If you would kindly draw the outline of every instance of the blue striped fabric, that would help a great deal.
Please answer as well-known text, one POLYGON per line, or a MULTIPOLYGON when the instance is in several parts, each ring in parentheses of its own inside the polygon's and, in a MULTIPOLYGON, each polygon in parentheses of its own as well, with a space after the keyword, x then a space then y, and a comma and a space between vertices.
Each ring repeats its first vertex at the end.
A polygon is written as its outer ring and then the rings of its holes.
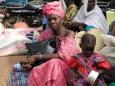
POLYGON ((27 78, 29 74, 29 72, 25 72, 19 69, 18 71, 17 68, 14 67, 12 71, 11 72, 10 76, 7 83, 7 86, 27 86, 27 78))

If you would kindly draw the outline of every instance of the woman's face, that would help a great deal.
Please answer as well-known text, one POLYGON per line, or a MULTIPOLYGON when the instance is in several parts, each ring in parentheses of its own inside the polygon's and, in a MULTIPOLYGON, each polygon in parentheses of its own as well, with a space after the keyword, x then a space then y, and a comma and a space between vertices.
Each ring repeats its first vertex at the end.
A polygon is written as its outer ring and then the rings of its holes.
POLYGON ((88 6, 87 10, 88 12, 94 9, 96 1, 97 0, 88 0, 88 6))
POLYGON ((53 30, 55 30, 59 29, 59 28, 61 24, 61 18, 58 16, 54 14, 50 14, 47 18, 48 18, 48 23, 49 27, 53 30))

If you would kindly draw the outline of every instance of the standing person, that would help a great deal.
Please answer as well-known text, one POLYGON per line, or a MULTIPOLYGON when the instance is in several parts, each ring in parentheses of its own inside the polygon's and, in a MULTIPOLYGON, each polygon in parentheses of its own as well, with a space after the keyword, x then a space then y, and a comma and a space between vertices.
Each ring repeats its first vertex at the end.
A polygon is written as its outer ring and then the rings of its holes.
POLYGON ((15 72, 16 67, 14 67, 12 73, 11 71, 11 76, 10 80, 12 81, 13 86, 27 86, 27 77, 28 77, 28 86, 63 86, 67 86, 67 83, 69 83, 68 78, 68 66, 66 65, 66 61, 70 58, 67 58, 73 56, 76 52, 80 52, 79 51, 76 46, 76 44, 74 38, 74 32, 67 29, 63 26, 63 22, 62 21, 64 17, 64 12, 61 5, 61 2, 56 1, 54 2, 47 3, 43 9, 44 15, 47 17, 49 26, 52 29, 47 29, 41 33, 40 37, 38 38, 40 42, 41 41, 46 40, 46 39, 54 37, 57 39, 56 44, 56 49, 55 53, 51 54, 52 53, 46 53, 32 56, 32 57, 22 62, 21 66, 22 67, 18 69, 22 69, 27 71, 20 71, 22 72, 16 71, 15 72), (35 67, 30 71, 31 68, 33 63, 36 61, 40 61, 38 60, 48 60, 48 61, 40 65, 35 67), (26 75, 28 75, 28 71, 30 72, 29 77, 26 75))
POLYGON ((88 31, 93 28, 100 29, 103 33, 107 33, 107 26, 105 17, 102 12, 100 8, 99 8, 97 4, 97 0, 83 0, 83 5, 79 10, 77 14, 73 20, 72 24, 71 22, 71 27, 79 31, 83 30, 88 31))
POLYGON ((100 75, 105 72, 103 71, 105 70, 109 70, 110 68, 110 66, 108 62, 104 59, 102 55, 99 54, 94 52, 95 45, 96 43, 96 39, 94 35, 90 34, 84 34, 81 39, 80 48, 81 46, 82 52, 78 54, 77 54, 68 60, 67 65, 68 63, 69 67, 73 68, 78 75, 75 77, 76 79, 74 82, 74 84, 77 84, 74 86, 104 86, 104 83, 102 77, 99 77, 97 80, 97 85, 91 85, 86 81, 88 74, 89 76, 90 71, 95 70, 93 71, 99 72, 99 76, 100 75))

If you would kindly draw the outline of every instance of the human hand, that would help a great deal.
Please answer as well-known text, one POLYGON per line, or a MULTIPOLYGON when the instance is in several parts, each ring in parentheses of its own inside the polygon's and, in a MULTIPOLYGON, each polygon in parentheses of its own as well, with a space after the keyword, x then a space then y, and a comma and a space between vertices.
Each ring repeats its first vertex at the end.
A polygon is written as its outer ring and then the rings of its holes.
POLYGON ((31 70, 32 67, 30 63, 26 60, 25 61, 21 61, 20 63, 23 69, 23 71, 27 71, 31 70))
POLYGON ((33 57, 29 58, 28 58, 20 62, 21 65, 24 71, 30 71, 32 69, 32 65, 35 61, 35 58, 31 58, 33 57))
POLYGON ((77 22, 70 22, 64 25, 67 29, 69 29, 75 31, 80 31, 79 28, 79 26, 77 22))
POLYGON ((73 28, 74 28, 78 27, 78 23, 76 22, 70 22, 69 25, 70 26, 73 28))
POLYGON ((84 26, 85 28, 86 24, 78 22, 71 22, 69 26, 74 29, 76 29, 76 31, 84 31, 84 26))

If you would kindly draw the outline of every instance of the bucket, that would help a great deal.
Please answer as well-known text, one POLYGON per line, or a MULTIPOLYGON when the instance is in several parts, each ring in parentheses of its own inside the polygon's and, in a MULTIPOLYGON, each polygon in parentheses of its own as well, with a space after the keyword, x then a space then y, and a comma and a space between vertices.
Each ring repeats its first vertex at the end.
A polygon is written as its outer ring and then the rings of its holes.
POLYGON ((92 85, 94 84, 96 80, 99 75, 99 73, 93 70, 89 73, 89 74, 86 80, 88 82, 92 85))

